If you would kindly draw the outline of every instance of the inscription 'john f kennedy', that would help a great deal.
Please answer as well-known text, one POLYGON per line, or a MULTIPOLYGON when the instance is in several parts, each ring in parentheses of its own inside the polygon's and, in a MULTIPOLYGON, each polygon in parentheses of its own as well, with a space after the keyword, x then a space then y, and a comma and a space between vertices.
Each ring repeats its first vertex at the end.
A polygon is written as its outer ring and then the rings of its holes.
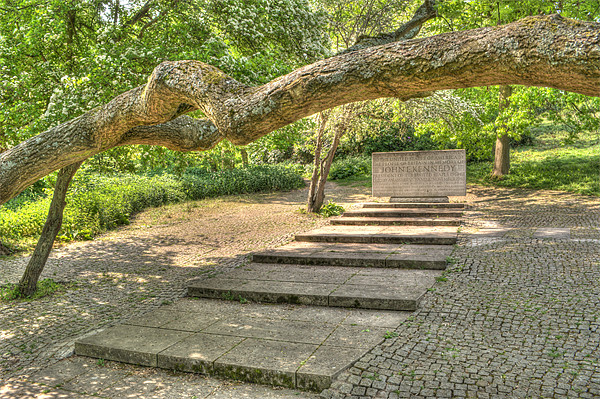
POLYGON ((420 151, 381 153, 373 153, 373 196, 408 197, 440 197, 452 195, 466 195, 466 155, 464 150, 442 150, 440 151, 420 151))

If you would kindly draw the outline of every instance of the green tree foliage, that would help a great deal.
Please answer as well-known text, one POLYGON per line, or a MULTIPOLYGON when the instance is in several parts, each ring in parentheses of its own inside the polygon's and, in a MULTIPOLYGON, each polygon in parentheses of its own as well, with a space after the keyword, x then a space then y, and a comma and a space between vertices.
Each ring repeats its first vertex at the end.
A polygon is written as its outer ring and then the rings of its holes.
MULTIPOLYGON (((551 121, 568 130, 570 140, 574 140, 580 132, 598 130, 598 116, 600 112, 600 99, 548 88, 522 87, 514 86, 509 107, 501 110, 498 103, 498 87, 464 89, 438 93, 424 100, 412 100, 401 107, 406 122, 414 126, 419 134, 429 134, 443 148, 466 148, 469 160, 490 160, 493 156, 493 146, 497 137, 507 134, 514 144, 529 140, 530 129, 545 120, 551 121)), ((568 1, 532 0, 485 0, 479 1, 449 0, 438 3, 438 12, 440 16, 425 27, 431 34, 457 30, 464 30, 507 23, 531 15, 559 13, 567 17, 583 20, 600 20, 600 2, 596 0, 568 1)))
MULTIPOLYGON (((143 84, 155 66, 165 60, 194 59, 210 63, 242 82, 256 84, 268 81, 301 65, 325 56, 329 47, 324 28, 324 14, 314 9, 307 0, 257 0, 240 2, 231 0, 76 0, 58 1, 18 0, 0 0, 0 152, 50 127, 71 119, 129 89, 143 84)), ((172 165, 174 161, 180 162, 182 167, 202 161, 203 156, 174 155, 171 151, 144 146, 137 146, 112 150, 92 161, 102 170, 132 171, 145 165, 160 166, 172 165)))

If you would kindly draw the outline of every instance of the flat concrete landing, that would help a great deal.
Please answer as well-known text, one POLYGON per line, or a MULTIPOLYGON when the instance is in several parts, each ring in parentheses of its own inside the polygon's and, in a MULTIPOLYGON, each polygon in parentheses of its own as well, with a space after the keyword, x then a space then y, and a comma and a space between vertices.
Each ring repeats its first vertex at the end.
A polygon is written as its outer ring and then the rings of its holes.
POLYGON ((452 245, 456 243, 457 239, 457 227, 439 226, 424 227, 418 226, 328 226, 305 233, 296 235, 296 241, 321 242, 356 243, 409 244, 432 245, 452 245))
POLYGON ((293 242, 284 246, 269 250, 253 254, 253 262, 310 265, 333 266, 365 267, 427 269, 434 269, 443 270, 446 266, 446 261, 453 251, 452 246, 442 245, 375 244, 301 242, 293 242))
POLYGON ((363 203, 362 206, 364 208, 435 208, 442 209, 446 208, 455 209, 461 209, 465 207, 465 204, 461 203, 422 203, 424 202, 416 203, 392 203, 390 202, 386 203, 382 203, 372 202, 370 203, 363 203))
POLYGON ((384 225, 391 226, 395 225, 402 226, 458 226, 462 223, 460 218, 414 218, 392 217, 349 217, 345 216, 338 219, 332 219, 330 222, 331 225, 384 225))
POLYGON ((317 307, 294 305, 242 304, 238 302, 197 299, 185 299, 123 324, 105 330, 76 342, 75 352, 81 355, 154 367, 202 373, 260 383, 317 391, 327 388, 335 376, 350 366, 368 350, 388 337, 394 336, 393 332, 410 313, 399 312, 317 307))
POLYGON ((253 263, 215 277, 196 280, 188 286, 188 295, 206 298, 227 299, 273 303, 291 303, 317 306, 352 307, 369 309, 402 310, 412 311, 416 309, 421 298, 442 272, 438 270, 413 270, 388 268, 340 267, 331 267, 253 263))

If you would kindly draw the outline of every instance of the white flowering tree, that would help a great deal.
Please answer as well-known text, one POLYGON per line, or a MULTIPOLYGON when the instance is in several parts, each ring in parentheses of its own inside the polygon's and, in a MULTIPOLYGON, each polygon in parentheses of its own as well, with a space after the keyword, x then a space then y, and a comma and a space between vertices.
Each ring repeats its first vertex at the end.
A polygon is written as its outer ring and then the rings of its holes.
POLYGON ((92 156, 117 147, 134 144, 158 145, 181 151, 204 151, 225 138, 236 144, 246 144, 304 117, 343 104, 392 96, 404 101, 437 90, 497 84, 515 84, 552 87, 591 96, 600 96, 600 24, 566 19, 556 15, 528 18, 503 26, 455 32, 414 40, 397 41, 394 35, 376 37, 351 51, 304 66, 290 73, 260 85, 249 85, 204 62, 196 61, 162 61, 152 72, 145 83, 120 94, 105 104, 90 110, 73 119, 52 127, 0 154, 0 204, 7 201, 48 173, 61 169, 48 222, 34 256, 40 254, 38 263, 27 270, 20 284, 21 291, 25 296, 32 292, 60 224, 65 188, 80 163, 92 156))

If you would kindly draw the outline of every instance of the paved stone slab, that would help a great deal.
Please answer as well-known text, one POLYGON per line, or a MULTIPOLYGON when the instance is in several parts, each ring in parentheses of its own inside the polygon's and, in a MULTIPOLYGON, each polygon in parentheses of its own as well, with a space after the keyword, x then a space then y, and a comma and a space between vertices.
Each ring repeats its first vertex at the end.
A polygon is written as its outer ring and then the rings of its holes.
POLYGON ((222 319, 223 315, 219 315, 208 313, 203 313, 199 315, 194 313, 186 313, 181 314, 175 319, 168 323, 162 325, 162 328, 176 330, 194 332, 198 332, 203 330, 222 319))
POLYGON ((373 227, 369 226, 365 227, 361 226, 329 226, 309 232, 295 235, 296 241, 324 242, 349 243, 371 243, 394 244, 418 244, 441 245, 452 245, 456 243, 457 237, 456 227, 440 227, 390 226, 373 227))
POLYGON ((347 318, 343 321, 342 325, 355 326, 368 326, 379 327, 388 330, 392 330, 404 322, 413 312, 391 311, 363 309, 353 309, 349 314, 347 318))
POLYGON ((310 344, 292 343, 251 338, 244 341, 214 363, 215 374, 225 377, 245 381, 288 387, 292 388, 296 387, 296 371, 317 349, 318 345, 310 344))
POLYGON ((363 203, 362 206, 364 208, 424 208, 447 209, 449 208, 454 209, 461 209, 465 207, 465 203, 428 203, 424 202, 416 203, 401 203, 379 202, 373 202, 369 203, 363 203))
POLYGON ((323 344, 338 347, 361 348, 366 349, 371 348, 383 341, 387 332, 389 329, 378 327, 359 325, 358 324, 354 325, 350 324, 351 325, 340 325, 323 344))
POLYGON ((398 217, 360 217, 344 216, 344 217, 330 220, 330 225, 386 225, 409 226, 461 226, 461 218, 450 218, 446 217, 434 218, 422 218, 416 217, 412 218, 398 217))
MULTIPOLYGON (((399 312, 291 305, 286 306, 209 300, 205 299, 184 299, 143 316, 150 325, 153 314, 161 321, 162 327, 157 328, 129 325, 113 327, 85 340, 93 339, 97 357, 129 362, 139 360, 143 364, 149 364, 148 358, 155 358, 157 366, 168 369, 203 373, 291 387, 298 386, 304 389, 323 389, 335 375, 355 362, 368 348, 381 340, 386 331, 396 329, 408 316, 409 312, 399 312), (163 325, 165 313, 176 313, 178 317, 187 317, 199 326, 210 324, 197 333, 170 330, 173 323, 181 323, 180 318, 163 325), (136 356, 131 356, 132 346, 137 352, 136 356), (159 337, 164 337, 165 343, 157 342, 159 337), (138 352, 142 349, 148 351, 144 356, 138 352), (171 333, 183 334, 179 336, 174 338, 171 333)), ((126 383, 119 383, 125 376, 117 375, 104 379, 113 381, 94 388, 102 395, 127 394, 141 397, 139 392, 151 392, 150 388, 140 391, 129 389, 126 383)), ((60 381, 73 380, 78 376, 69 372, 69 367, 64 367, 60 381)), ((88 382, 78 379, 72 389, 82 389, 88 382)), ((168 387, 156 387, 161 396, 168 397, 168 387)), ((77 344, 76 350, 86 349, 86 345, 77 344)), ((45 375, 60 373, 59 368, 45 375)), ((271 265, 276 269, 282 265, 271 265)), ((366 272, 374 269, 362 269, 366 272)))
POLYGON ((400 218, 459 218, 463 216, 463 211, 458 209, 425 208, 362 208, 355 210, 350 210, 343 213, 342 217, 377 217, 400 218))
POLYGON ((191 333, 187 332, 127 325, 121 325, 110 328, 92 336, 76 341, 75 346, 75 351, 79 355, 155 367, 157 366, 157 354, 172 345, 191 335, 191 333))
POLYGON ((288 264, 313 265, 342 266, 385 267, 385 261, 389 254, 383 253, 347 252, 320 252, 302 256, 298 256, 293 253, 281 250, 280 251, 264 252, 253 255, 253 262, 283 263, 288 264))
POLYGON ((126 324, 139 326, 150 327, 159 327, 163 325, 167 324, 177 319, 185 316, 185 314, 180 312, 156 310, 150 314, 135 317, 127 321, 126 324))
POLYGON ((406 288, 387 290, 383 293, 381 287, 375 286, 344 285, 329 296, 329 306, 350 307, 373 309, 393 310, 404 311, 413 311, 417 309, 420 299, 425 293, 419 289, 406 288))
POLYGON ((158 367, 175 370, 207 374, 213 373, 213 365, 216 360, 246 339, 242 337, 238 337, 222 334, 212 334, 198 333, 188 337, 183 340, 159 353, 157 357, 157 363, 158 367))
POLYGON ((316 352, 301 365, 296 374, 296 388, 314 391, 321 391, 329 387, 333 379, 341 372, 349 367, 368 350, 364 348, 339 347, 335 346, 323 345, 318 348, 316 352))
POLYGON ((336 324, 323 322, 319 323, 312 321, 286 320, 270 320, 262 318, 242 318, 235 316, 223 320, 213 325, 204 331, 207 333, 219 334, 249 338, 256 338, 297 343, 316 344, 320 344, 334 331, 336 324))
POLYGON ((537 228, 533 236, 534 238, 551 239, 570 239, 571 235, 571 228, 537 228))
MULTIPOLYGON (((312 282, 308 283, 271 280, 261 280, 259 275, 256 280, 243 280, 243 284, 238 285, 235 279, 217 278, 225 284, 230 281, 240 288, 229 290, 227 285, 217 286, 211 281, 205 287, 204 282, 214 279, 199 280, 190 285, 189 294, 207 298, 229 297, 234 300, 250 300, 259 302, 304 304, 319 306, 353 307, 390 310, 415 310, 418 299, 435 283, 435 278, 442 273, 437 270, 425 270, 382 268, 363 268, 349 267, 345 268, 336 268, 341 272, 345 272, 343 281, 333 284, 312 282)), ((275 271, 285 267, 285 274, 293 275, 309 269, 316 282, 322 276, 322 281, 327 281, 331 273, 330 268, 314 267, 310 268, 294 265, 270 265, 275 271)))
MULTIPOLYGON (((453 247, 445 245, 409 245, 387 244, 344 244, 343 251, 337 248, 341 244, 323 243, 306 243, 310 244, 319 244, 323 247, 320 251, 313 247, 311 255, 297 256, 295 249, 288 250, 286 246, 273 251, 263 251, 253 255, 253 261, 284 264, 356 267, 386 267, 428 269, 445 269, 448 257, 452 254, 453 247), (377 250, 371 251, 361 247, 368 247, 380 245, 377 250)), ((256 271, 244 272, 234 274, 249 279, 256 275, 256 271)), ((290 275, 287 269, 282 269, 281 273, 285 273, 301 282, 302 276, 290 275)), ((263 272, 270 278, 276 275, 271 272, 263 272)), ((253 266, 248 270, 257 270, 253 266)), ((336 269, 336 275, 342 273, 336 269)), ((232 274, 228 274, 226 278, 230 278, 232 274)))

